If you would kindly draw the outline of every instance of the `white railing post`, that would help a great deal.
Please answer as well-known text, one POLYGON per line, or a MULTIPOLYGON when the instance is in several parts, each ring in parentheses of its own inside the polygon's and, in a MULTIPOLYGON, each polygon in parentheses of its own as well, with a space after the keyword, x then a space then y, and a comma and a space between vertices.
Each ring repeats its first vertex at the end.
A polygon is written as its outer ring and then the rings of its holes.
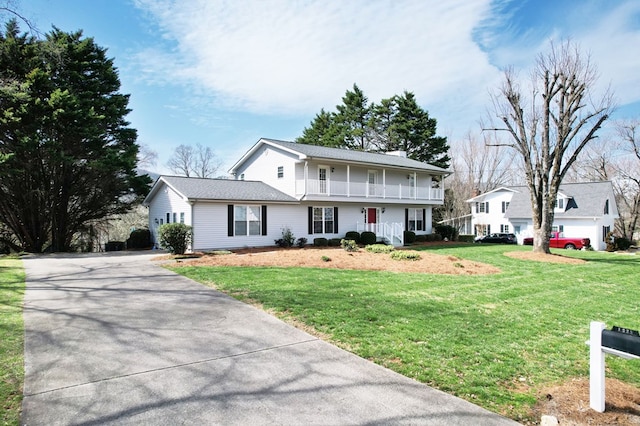
POLYGON ((601 413, 605 411, 605 354, 602 350, 602 332, 605 328, 605 324, 601 322, 591 321, 590 326, 590 407, 594 410, 601 413))

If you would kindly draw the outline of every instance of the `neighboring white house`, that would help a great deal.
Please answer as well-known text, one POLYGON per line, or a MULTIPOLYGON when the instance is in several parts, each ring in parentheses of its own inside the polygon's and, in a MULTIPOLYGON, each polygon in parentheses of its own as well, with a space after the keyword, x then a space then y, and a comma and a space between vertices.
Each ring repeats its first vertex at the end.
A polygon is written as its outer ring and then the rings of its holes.
MULTIPOLYGON (((615 221, 618 217, 618 211, 611 182, 598 182, 562 184, 555 204, 553 230, 561 232, 565 237, 589 237, 594 250, 604 250, 606 246, 605 238, 608 233, 613 230, 615 221)), ((471 206, 473 228, 476 235, 485 235, 491 233, 514 233, 521 244, 523 238, 533 235, 532 211, 529 190, 525 185, 499 188, 466 200, 471 206)))
POLYGON ((149 207, 149 224, 153 239, 157 242, 157 229, 161 224, 179 222, 193 226, 192 250, 269 246, 282 236, 282 230, 288 227, 296 238, 305 237, 311 244, 316 237, 341 238, 349 231, 374 231, 379 239, 395 245, 403 245, 403 230, 410 230, 420 234, 432 233, 432 207, 443 204, 444 188, 440 187, 447 170, 407 158, 402 152, 382 154, 331 148, 261 138, 230 170, 233 179, 203 179, 160 175, 143 203, 149 207))

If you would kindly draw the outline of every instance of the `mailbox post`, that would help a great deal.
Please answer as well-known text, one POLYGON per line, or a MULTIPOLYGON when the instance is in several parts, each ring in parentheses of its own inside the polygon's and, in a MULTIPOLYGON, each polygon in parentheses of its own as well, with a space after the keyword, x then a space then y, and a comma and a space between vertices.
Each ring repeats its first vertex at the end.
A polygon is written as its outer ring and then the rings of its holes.
POLYGON ((590 340, 586 343, 590 345, 590 407, 597 412, 604 412, 605 408, 605 353, 615 355, 627 359, 640 359, 640 335, 637 331, 613 326, 612 330, 605 330, 605 323, 593 321, 590 325, 590 340))

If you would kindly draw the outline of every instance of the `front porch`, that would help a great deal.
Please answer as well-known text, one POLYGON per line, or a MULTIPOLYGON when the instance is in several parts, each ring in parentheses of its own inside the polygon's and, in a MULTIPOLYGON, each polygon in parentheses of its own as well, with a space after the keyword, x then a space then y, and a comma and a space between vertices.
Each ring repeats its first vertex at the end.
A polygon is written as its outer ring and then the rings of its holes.
POLYGON ((388 223, 384 222, 380 223, 368 223, 356 222, 356 229, 358 233, 367 232, 371 232, 375 233, 377 240, 397 247, 404 246, 404 225, 401 223, 388 223))

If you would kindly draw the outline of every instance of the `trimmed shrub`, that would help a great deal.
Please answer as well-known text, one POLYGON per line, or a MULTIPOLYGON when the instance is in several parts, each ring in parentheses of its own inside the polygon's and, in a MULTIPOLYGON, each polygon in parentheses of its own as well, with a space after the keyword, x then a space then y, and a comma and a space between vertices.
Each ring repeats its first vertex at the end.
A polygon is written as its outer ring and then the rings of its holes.
POLYGON ((415 242, 416 240, 416 236, 415 232, 411 231, 404 231, 404 243, 407 244, 411 244, 415 242))
POLYGON ((416 236, 416 242, 426 242, 427 240, 427 235, 423 234, 419 234, 417 235, 416 236))
POLYGON ((359 244, 361 241, 361 235, 359 232, 355 231, 350 231, 345 234, 345 239, 349 240, 353 240, 357 243, 359 244))
POLYGON ((430 234, 432 238, 432 241, 442 241, 443 239, 443 238, 440 234, 434 233, 435 234, 430 234))
POLYGON ((339 238, 332 238, 328 240, 328 246, 333 247, 340 247, 341 245, 341 239, 339 238))
POLYGON ((319 247, 324 247, 328 246, 328 241, 326 238, 322 237, 317 237, 319 238, 314 238, 313 243, 314 246, 319 247))
POLYGON ((390 255, 393 260, 419 260, 421 257, 419 253, 415 251, 411 251, 399 250, 400 251, 395 251, 391 252, 391 255, 390 255))
POLYGON ((121 251, 125 249, 125 242, 119 241, 108 241, 105 245, 105 251, 109 252, 112 251, 121 251))
POLYGON ((450 241, 454 241, 456 239, 457 235, 457 229, 454 227, 450 225, 444 225, 440 224, 435 226, 436 233, 440 235, 443 239, 445 238, 450 241))
POLYGON ((475 236, 473 235, 459 235, 458 237, 458 241, 463 242, 473 243, 475 239, 475 236))
POLYGON ((131 232, 129 237, 126 242, 127 248, 132 249, 145 249, 151 247, 151 232, 147 229, 136 229, 131 232))
POLYGON ((395 249, 394 247, 390 245, 378 244, 374 244, 372 245, 368 245, 364 248, 367 252, 376 253, 390 253, 394 251, 395 249))
POLYGON ((307 243, 308 239, 304 237, 300 237, 296 242, 296 244, 299 248, 303 248, 307 243))
POLYGON ((340 241, 340 245, 345 251, 349 252, 353 252, 358 251, 358 246, 355 240, 351 240, 343 239, 340 241))
POLYGON ((192 240, 193 235, 192 232, 192 227, 181 223, 171 223, 162 225, 158 228, 159 238, 161 246, 168 250, 173 254, 184 254, 192 240))
POLYGON ((627 250, 632 245, 630 240, 624 237, 618 237, 615 239, 615 243, 618 250, 627 250))
POLYGON ((360 243, 367 245, 375 244, 377 240, 376 235, 374 232, 366 231, 361 233, 360 239, 360 243))
POLYGON ((327 262, 331 261, 331 258, 325 255, 324 254, 321 258, 321 259, 323 262, 327 262))

